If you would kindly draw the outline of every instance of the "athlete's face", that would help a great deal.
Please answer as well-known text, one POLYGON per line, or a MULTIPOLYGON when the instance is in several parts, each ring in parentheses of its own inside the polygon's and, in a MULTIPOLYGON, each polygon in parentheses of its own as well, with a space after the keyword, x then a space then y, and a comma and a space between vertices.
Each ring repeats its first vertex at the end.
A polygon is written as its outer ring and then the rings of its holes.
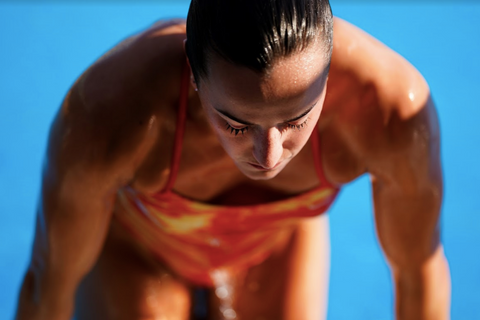
POLYGON ((247 68, 237 66, 220 59, 210 62, 208 78, 202 80, 199 90, 200 99, 209 121, 221 144, 240 170, 248 177, 256 180, 273 178, 295 157, 307 142, 318 120, 325 100, 327 73, 322 49, 313 47, 285 59, 278 61, 267 75, 260 75, 247 68))

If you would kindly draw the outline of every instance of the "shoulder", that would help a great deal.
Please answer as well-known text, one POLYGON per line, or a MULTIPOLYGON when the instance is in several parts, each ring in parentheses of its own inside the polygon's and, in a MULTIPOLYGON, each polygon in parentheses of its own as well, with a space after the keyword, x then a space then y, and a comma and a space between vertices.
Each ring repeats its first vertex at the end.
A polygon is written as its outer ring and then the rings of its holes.
POLYGON ((363 163, 368 172, 378 165, 383 166, 396 155, 418 153, 419 140, 414 137, 421 131, 430 144, 438 134, 438 127, 435 110, 427 83, 418 70, 405 59, 382 43, 362 30, 343 20, 335 17, 334 36, 334 48, 329 83, 329 91, 326 101, 326 109, 330 108, 336 119, 350 148, 363 163))
POLYGON ((132 36, 121 42, 102 56, 85 71, 76 83, 88 105, 93 106, 103 102, 126 102, 143 97, 149 96, 153 99, 168 99, 170 93, 173 97, 178 89, 178 84, 175 80, 180 79, 181 71, 186 62, 183 47, 183 41, 185 37, 185 26, 182 21, 174 20, 156 22, 147 30, 132 36))
POLYGON ((351 81, 356 83, 359 89, 374 89, 379 105, 385 108, 396 108, 404 117, 416 112, 421 105, 427 98, 430 93, 428 84, 418 70, 400 55, 367 33, 353 25, 339 18, 335 18, 334 35, 334 53, 332 57, 332 64, 336 72, 340 72, 351 77, 351 81))
MULTIPOLYGON (((68 152, 61 146, 69 145, 67 160, 60 160, 65 165, 83 160, 84 165, 100 167, 119 168, 126 170, 125 165, 137 166, 158 137, 159 127, 171 117, 175 115, 172 109, 178 99, 182 70, 185 64, 183 49, 184 25, 177 21, 168 21, 156 24, 149 29, 124 41, 108 52, 85 71, 70 89, 52 126, 49 149, 53 152, 48 158, 68 152)), ((127 168, 131 172, 135 168, 127 168)))

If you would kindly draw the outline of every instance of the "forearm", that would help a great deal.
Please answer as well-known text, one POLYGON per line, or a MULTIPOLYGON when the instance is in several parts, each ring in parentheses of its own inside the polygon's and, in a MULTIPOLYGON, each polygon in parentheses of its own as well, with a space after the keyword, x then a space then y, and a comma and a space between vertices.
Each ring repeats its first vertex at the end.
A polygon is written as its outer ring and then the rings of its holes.
POLYGON ((68 285, 68 281, 66 282, 59 278, 55 279, 48 279, 44 276, 42 280, 35 276, 33 272, 29 271, 26 275, 23 282, 20 293, 15 320, 68 320, 72 317, 74 306, 74 300, 75 290, 73 285, 68 285))
POLYGON ((450 275, 448 264, 443 252, 443 248, 440 245, 434 255, 419 268, 407 270, 401 270, 393 268, 393 272, 395 284, 396 308, 396 319, 401 320, 446 320, 450 319, 450 296, 451 292, 450 275))
POLYGON ((42 200, 37 216, 34 242, 30 267, 25 276, 18 301, 16 320, 70 320, 73 314, 76 290, 84 276, 90 271, 99 255, 108 231, 111 214, 110 205, 113 201, 113 196, 85 199, 89 195, 79 178, 77 186, 72 186, 69 182, 66 187, 53 185, 47 178, 42 193, 42 200), (65 195, 61 195, 62 189, 69 190, 65 195))

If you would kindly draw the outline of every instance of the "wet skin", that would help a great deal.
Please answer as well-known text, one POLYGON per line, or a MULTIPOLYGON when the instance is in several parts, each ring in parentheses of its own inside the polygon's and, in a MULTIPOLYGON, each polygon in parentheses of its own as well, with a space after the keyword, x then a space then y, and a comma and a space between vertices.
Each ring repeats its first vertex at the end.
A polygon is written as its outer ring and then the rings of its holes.
MULTIPOLYGON (((176 192, 203 202, 219 203, 236 197, 234 193, 252 188, 259 190, 251 203, 272 201, 304 192, 318 185, 310 145, 306 143, 316 124, 319 130, 323 165, 328 180, 339 185, 350 182, 364 173, 371 174, 378 237, 392 270, 396 293, 397 319, 448 319, 450 284, 448 267, 439 239, 439 216, 442 194, 438 123, 428 87, 421 75, 405 60, 366 34, 344 21, 336 18, 333 57, 327 79, 321 47, 313 45, 303 52, 279 61, 267 76, 218 60, 212 62, 209 77, 196 84, 192 82, 189 94, 187 122, 179 174, 174 187, 176 192)), ((26 275, 19 301, 17 319, 68 319, 75 309, 79 319, 188 319, 192 304, 192 285, 154 259, 111 219, 118 188, 128 184, 142 192, 152 193, 162 189, 168 177, 182 71, 185 61, 183 46, 185 27, 181 21, 159 23, 121 44, 98 61, 79 78, 67 95, 51 129, 31 265, 26 275)), ((232 278, 234 308, 240 319, 319 319, 325 314, 329 263, 328 218, 321 216, 300 223, 267 261, 232 278)), ((211 289, 212 319, 221 319, 218 307, 223 303, 211 289)))

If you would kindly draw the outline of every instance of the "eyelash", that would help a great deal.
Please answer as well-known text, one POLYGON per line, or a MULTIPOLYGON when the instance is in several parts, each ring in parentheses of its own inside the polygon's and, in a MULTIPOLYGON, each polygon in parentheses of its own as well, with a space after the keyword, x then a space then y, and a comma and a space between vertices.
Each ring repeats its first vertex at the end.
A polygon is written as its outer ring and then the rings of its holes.
POLYGON ((243 128, 239 129, 232 127, 227 121, 226 126, 226 130, 229 130, 232 135, 234 132, 236 137, 240 132, 243 135, 247 130, 248 132, 248 126, 243 128))
POLYGON ((298 125, 294 125, 290 124, 287 123, 287 127, 290 129, 294 129, 295 131, 295 129, 299 130, 303 128, 307 125, 307 121, 310 119, 308 117, 304 122, 298 125))
MULTIPOLYGON (((247 132, 249 127, 247 126, 239 129, 232 127, 227 121, 226 123, 226 130, 233 134, 235 133, 235 137, 236 136, 240 133, 243 135, 247 132)), ((286 125, 286 129, 291 129, 296 130, 294 129, 300 130, 306 126, 309 119, 308 117, 303 123, 297 125, 293 125, 288 123, 286 125)))

